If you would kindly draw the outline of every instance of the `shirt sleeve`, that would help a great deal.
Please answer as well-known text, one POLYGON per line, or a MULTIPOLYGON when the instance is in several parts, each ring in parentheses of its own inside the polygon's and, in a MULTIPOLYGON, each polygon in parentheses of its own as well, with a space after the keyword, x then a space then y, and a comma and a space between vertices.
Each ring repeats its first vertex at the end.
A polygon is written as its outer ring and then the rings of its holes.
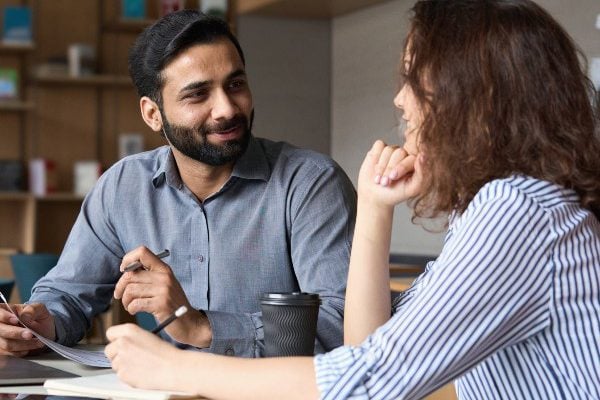
MULTIPOLYGON (((315 351, 319 353, 330 350, 343 344, 343 309, 352 234, 354 226, 356 203, 356 196, 352 184, 338 166, 317 167, 306 168, 290 191, 288 202, 289 203, 288 238, 294 271, 301 291, 319 294, 322 303, 319 310, 315 351)), ((205 310, 206 314, 211 326, 212 340, 209 351, 213 353, 249 357, 261 357, 264 352, 264 333, 261 313, 233 313, 205 310)))
POLYGON ((552 278, 551 248, 556 236, 551 228, 549 216, 538 205, 505 183, 476 197, 456 226, 450 232, 440 256, 414 285, 409 296, 405 296, 397 302, 394 315, 388 322, 378 329, 360 347, 343 347, 333 352, 315 357, 315 368, 320 392, 323 399, 353 398, 385 399, 394 398, 411 399, 421 398, 469 370, 484 359, 500 349, 525 340, 548 326, 552 278))
POLYGON ((111 192, 104 189, 108 186, 105 175, 83 201, 82 208, 70 233, 57 265, 44 277, 37 282, 32 291, 30 302, 44 303, 55 319, 57 342, 66 345, 74 345, 82 338, 91 324, 92 317, 104 311, 109 307, 116 282, 120 276, 119 267, 123 252, 108 217, 114 198, 111 192))
POLYGON ((209 321, 212 333, 212 340, 208 351, 212 353, 249 358, 262 356, 263 351, 262 341, 264 337, 262 319, 259 313, 233 313, 207 310, 203 310, 209 321))
POLYGON ((291 201, 292 217, 290 235, 292 261, 296 277, 301 291, 319 294, 322 303, 319 312, 317 328, 317 352, 329 351, 343 344, 343 311, 352 237, 356 210, 356 194, 351 182, 340 168, 336 165, 327 168, 323 168, 311 179, 304 179, 301 194, 291 201))

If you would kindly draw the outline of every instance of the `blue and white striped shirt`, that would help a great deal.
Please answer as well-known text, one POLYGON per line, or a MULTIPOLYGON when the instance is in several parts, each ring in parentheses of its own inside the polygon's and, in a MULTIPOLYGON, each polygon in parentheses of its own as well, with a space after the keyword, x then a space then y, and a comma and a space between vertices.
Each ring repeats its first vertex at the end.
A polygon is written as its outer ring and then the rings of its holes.
POLYGON ((452 218, 443 250, 437 260, 429 264, 427 270, 393 304, 394 316, 357 347, 342 347, 314 359, 321 398, 418 399, 456 378, 459 399, 600 399, 600 223, 591 212, 581 207, 576 193, 547 182, 522 176, 492 181, 482 188, 462 215, 452 218))

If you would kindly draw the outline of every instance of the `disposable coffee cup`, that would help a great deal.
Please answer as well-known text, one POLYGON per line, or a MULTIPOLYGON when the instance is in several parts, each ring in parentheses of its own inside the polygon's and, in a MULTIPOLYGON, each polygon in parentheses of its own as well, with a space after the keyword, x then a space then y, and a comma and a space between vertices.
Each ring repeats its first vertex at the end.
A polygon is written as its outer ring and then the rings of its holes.
POLYGON ((297 356, 308 356, 314 354, 314 348, 319 307, 321 302, 318 294, 293 292, 291 293, 268 293, 261 296, 261 305, 263 322, 265 349, 265 356, 270 357, 297 356))

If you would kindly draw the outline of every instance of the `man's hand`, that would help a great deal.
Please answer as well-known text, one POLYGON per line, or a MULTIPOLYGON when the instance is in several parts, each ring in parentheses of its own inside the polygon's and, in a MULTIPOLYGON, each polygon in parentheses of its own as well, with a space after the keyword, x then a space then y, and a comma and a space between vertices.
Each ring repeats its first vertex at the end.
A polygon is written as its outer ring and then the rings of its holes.
POLYGON ((144 246, 125 254, 120 267, 121 272, 133 262, 139 261, 145 268, 129 272, 125 272, 118 281, 115 290, 114 297, 121 300, 124 307, 129 313, 133 315, 139 312, 147 312, 152 314, 160 323, 170 316, 180 306, 185 305, 188 309, 187 313, 170 324, 164 329, 171 337, 179 342, 202 348, 209 347, 212 339, 212 334, 208 320, 203 312, 193 309, 180 285, 169 266, 163 262, 144 246))
MULTIPOLYGON (((23 328, 19 323, 16 317, 10 312, 4 303, 0 307, 0 354, 21 357, 44 347, 43 343, 38 340, 29 329, 23 328)), ((31 329, 48 339, 55 340, 55 329, 54 318, 43 304, 38 303, 34 304, 15 304, 10 306, 23 322, 31 329)))

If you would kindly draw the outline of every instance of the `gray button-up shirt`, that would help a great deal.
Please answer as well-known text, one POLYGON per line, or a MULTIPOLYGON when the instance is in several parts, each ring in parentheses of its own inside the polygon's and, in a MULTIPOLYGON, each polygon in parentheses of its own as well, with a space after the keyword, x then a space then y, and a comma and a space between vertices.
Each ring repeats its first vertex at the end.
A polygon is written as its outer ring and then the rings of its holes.
POLYGON ((108 309, 115 285, 120 276, 119 265, 124 254, 142 244, 156 252, 169 248, 171 255, 163 261, 170 265, 193 307, 204 310, 210 322, 213 337, 210 352, 252 357, 261 355, 263 336, 259 297, 264 292, 300 291, 318 293, 322 298, 317 331, 317 351, 333 349, 343 343, 342 324, 345 289, 356 203, 354 187, 338 165, 329 158, 314 152, 295 148, 287 144, 252 138, 246 152, 238 161, 229 180, 219 191, 201 203, 182 182, 171 149, 166 146, 123 159, 110 168, 87 196, 56 267, 35 285, 30 302, 44 302, 55 317, 57 341, 71 345, 82 338, 93 316, 108 309))

